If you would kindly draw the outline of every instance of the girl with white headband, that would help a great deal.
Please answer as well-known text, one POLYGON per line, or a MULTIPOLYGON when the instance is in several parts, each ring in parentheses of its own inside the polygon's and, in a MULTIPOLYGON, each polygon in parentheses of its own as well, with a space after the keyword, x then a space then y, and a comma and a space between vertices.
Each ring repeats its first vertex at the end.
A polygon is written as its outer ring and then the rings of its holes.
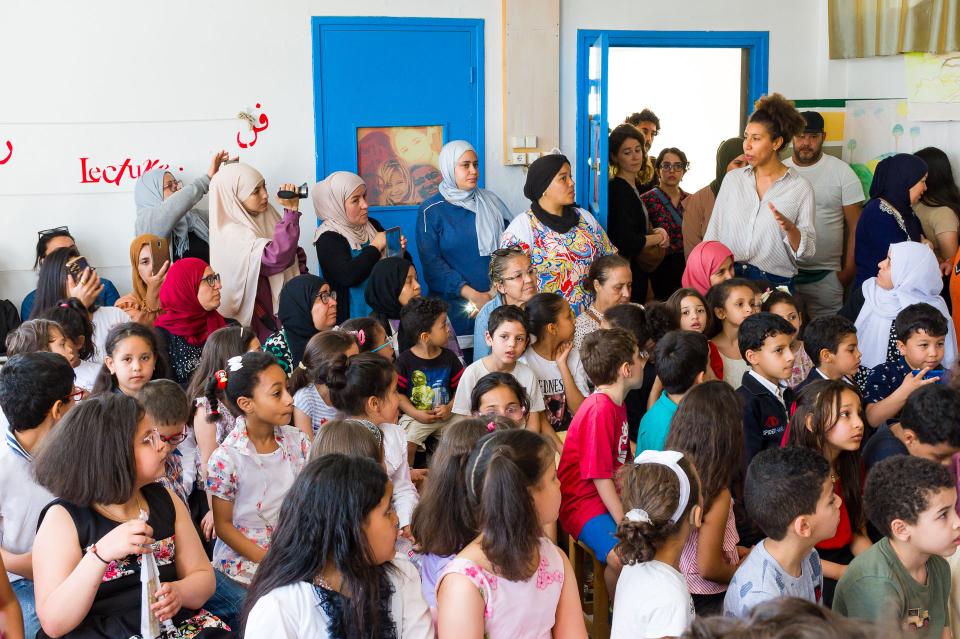
POLYGON ((641 637, 678 637, 687 630, 695 616, 694 606, 683 575, 678 570, 681 552, 692 529, 699 527, 701 519, 701 494, 699 477, 693 464, 679 452, 646 450, 636 458, 636 463, 623 466, 618 475, 625 516, 618 526, 616 536, 620 541, 614 550, 624 567, 618 580, 615 597, 611 639, 623 639, 641 637))

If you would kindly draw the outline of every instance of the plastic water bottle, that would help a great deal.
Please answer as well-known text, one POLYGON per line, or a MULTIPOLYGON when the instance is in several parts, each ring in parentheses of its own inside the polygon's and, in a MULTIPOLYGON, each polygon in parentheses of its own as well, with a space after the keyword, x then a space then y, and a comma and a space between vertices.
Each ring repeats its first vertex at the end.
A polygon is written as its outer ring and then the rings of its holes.
POLYGON ((431 386, 433 393, 432 408, 436 409, 450 402, 449 395, 442 380, 438 380, 431 386))

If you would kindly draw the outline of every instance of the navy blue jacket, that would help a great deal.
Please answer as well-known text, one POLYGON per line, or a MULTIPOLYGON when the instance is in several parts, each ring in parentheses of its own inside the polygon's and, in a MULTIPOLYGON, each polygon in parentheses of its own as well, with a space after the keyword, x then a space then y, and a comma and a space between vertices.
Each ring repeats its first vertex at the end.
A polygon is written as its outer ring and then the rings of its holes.
POLYGON ((417 243, 423 270, 430 294, 444 299, 450 306, 448 315, 458 335, 473 334, 473 319, 465 313, 466 303, 459 293, 465 284, 481 292, 488 291, 490 287, 488 270, 490 257, 479 254, 474 213, 468 209, 454 205, 446 201, 441 194, 437 194, 423 202, 419 208, 416 227, 417 243))
MULTIPOLYGON (((787 410, 778 398, 748 372, 744 373, 741 387, 737 389, 743 400, 745 457, 743 466, 746 467, 755 455, 762 450, 773 448, 779 448, 788 420, 787 410)), ((787 407, 795 401, 792 389, 784 388, 784 399, 787 407)))
POLYGON ((866 280, 878 274, 878 264, 886 258, 891 244, 910 240, 918 242, 922 239, 922 228, 920 220, 913 211, 901 212, 907 233, 905 234, 893 216, 881 210, 879 198, 873 198, 863 208, 855 230, 855 254, 856 274, 854 285, 857 289, 866 280))

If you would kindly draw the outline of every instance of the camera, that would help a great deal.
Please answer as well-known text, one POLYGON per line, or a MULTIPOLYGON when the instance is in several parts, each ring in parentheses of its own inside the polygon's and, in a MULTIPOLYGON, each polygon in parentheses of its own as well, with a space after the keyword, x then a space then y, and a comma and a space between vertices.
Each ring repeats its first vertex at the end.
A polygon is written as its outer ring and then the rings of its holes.
POLYGON ((308 187, 307 183, 303 183, 302 185, 296 188, 296 190, 279 190, 277 193, 277 197, 281 199, 290 199, 295 198, 303 199, 308 197, 308 187))

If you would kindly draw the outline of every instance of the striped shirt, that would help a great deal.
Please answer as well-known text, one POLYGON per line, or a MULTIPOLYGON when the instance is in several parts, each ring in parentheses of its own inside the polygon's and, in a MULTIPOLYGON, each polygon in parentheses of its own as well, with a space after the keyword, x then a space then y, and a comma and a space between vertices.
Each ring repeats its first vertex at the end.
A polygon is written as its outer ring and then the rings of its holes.
POLYGON ((319 393, 315 384, 310 384, 298 390, 294 395, 294 406, 308 416, 311 420, 314 436, 316 435, 322 425, 328 421, 335 419, 338 412, 335 408, 326 404, 319 393))
POLYGON ((815 253, 815 195, 810 183, 791 168, 768 188, 762 200, 758 197, 754 168, 749 166, 726 173, 703 240, 719 240, 732 251, 736 262, 745 263, 777 276, 791 278, 797 274, 797 260, 812 258, 815 253), (771 202, 784 217, 796 224, 800 232, 799 250, 794 252, 785 234, 768 206, 771 202))

